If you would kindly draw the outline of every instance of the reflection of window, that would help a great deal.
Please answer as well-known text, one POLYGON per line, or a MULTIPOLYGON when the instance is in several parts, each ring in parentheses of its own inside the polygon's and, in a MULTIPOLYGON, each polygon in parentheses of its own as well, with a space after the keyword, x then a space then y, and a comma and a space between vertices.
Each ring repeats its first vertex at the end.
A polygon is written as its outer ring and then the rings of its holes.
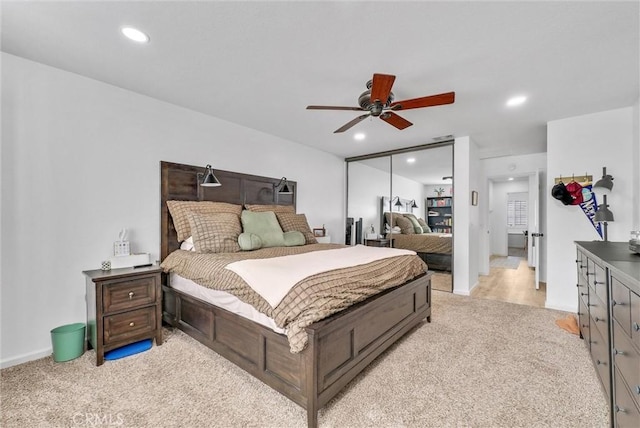
POLYGON ((512 200, 508 201, 507 214, 507 223, 509 227, 527 226, 527 201, 521 200, 512 200))

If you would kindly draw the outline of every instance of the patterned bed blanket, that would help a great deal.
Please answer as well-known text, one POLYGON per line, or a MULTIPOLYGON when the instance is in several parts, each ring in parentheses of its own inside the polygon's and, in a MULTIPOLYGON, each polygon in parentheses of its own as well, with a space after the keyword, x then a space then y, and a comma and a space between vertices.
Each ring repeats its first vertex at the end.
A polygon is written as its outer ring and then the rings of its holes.
POLYGON ((452 234, 427 233, 429 234, 393 234, 392 236, 394 248, 413 250, 414 251, 424 253, 452 254, 452 234))
POLYGON ((329 316, 382 291, 404 283, 426 271, 426 264, 416 255, 405 255, 376 261, 362 265, 339 269, 310 276, 296 284, 275 309, 273 308, 238 275, 232 271, 224 268, 227 264, 241 260, 270 258, 345 247, 338 244, 314 244, 297 247, 282 247, 266 248, 249 252, 205 254, 181 250, 174 251, 160 264, 165 272, 174 272, 205 287, 227 292, 237 297, 273 319, 279 327, 286 328, 291 352, 296 353, 302 351, 308 342, 305 327, 329 316))

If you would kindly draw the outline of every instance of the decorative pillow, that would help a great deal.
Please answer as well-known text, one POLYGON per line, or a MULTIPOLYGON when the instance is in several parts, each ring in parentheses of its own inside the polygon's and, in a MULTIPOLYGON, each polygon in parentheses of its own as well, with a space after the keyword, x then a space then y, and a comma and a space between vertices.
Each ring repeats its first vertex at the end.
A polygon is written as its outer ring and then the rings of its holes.
POLYGON ((314 244, 318 242, 308 224, 305 214, 281 213, 276 212, 277 219, 284 232, 297 231, 302 233, 305 239, 306 244, 314 244))
POLYGON ((261 248, 263 244, 261 239, 258 235, 251 233, 244 232, 239 235, 238 239, 238 243, 242 251, 249 251, 256 250, 261 248))
POLYGON ((385 221, 387 225, 389 225, 390 228, 397 226, 397 217, 400 216, 402 215, 398 213, 392 215, 393 221, 393 223, 391 223, 391 213, 387 212, 385 212, 385 221))
POLYGON ((253 212, 265 212, 270 211, 276 213, 295 213, 295 207, 292 205, 268 205, 250 204, 245 206, 246 209, 253 212))
POLYGON ((202 253, 221 253, 236 252, 241 251, 238 242, 238 237, 241 232, 241 228, 238 215, 230 213, 217 213, 212 215, 189 212, 187 216, 189 220, 190 228, 193 233, 193 238, 195 250, 202 253))
POLYGON ((242 205, 231 204, 222 202, 202 201, 181 201, 171 200, 166 202, 170 213, 177 233, 177 241, 183 241, 192 235, 189 222, 187 215, 189 211, 202 214, 232 213, 239 217, 242 210, 242 205))
POLYGON ((262 242, 262 247, 278 247, 285 246, 284 234, 277 220, 275 213, 271 211, 263 212, 254 212, 247 210, 242 211, 241 219, 244 233, 251 233, 259 236, 262 242))
POLYGON ((415 229, 412 222, 407 218, 401 215, 394 215, 394 219, 396 219, 397 226, 401 228, 402 235, 403 234, 415 234, 415 229))
POLYGON ((423 230, 423 233, 431 233, 432 231, 429 225, 427 224, 425 220, 421 218, 417 218, 418 223, 420 224, 423 230))
POLYGON ((417 234, 422 234, 423 230, 415 215, 411 214, 404 214, 404 217, 409 219, 411 222, 414 228, 414 232, 417 234))
POLYGON ((304 234, 298 231, 287 231, 289 232, 284 232, 283 237, 284 235, 285 246, 289 247, 290 246, 298 246, 305 245, 306 241, 304 234))

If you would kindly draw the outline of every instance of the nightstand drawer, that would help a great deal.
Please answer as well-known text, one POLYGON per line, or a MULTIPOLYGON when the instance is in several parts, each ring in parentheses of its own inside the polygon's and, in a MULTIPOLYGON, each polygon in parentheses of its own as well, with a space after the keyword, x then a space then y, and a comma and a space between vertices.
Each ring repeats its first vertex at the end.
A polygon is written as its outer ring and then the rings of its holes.
POLYGON ((120 314, 104 317, 104 341, 105 345, 111 343, 127 339, 131 337, 138 336, 147 332, 152 333, 156 328, 156 306, 152 306, 145 308, 120 314))
POLYGON ((103 309, 104 313, 111 313, 119 311, 138 307, 154 303, 156 299, 156 288, 157 275, 153 275, 131 279, 128 279, 116 282, 105 283, 103 287, 103 309))

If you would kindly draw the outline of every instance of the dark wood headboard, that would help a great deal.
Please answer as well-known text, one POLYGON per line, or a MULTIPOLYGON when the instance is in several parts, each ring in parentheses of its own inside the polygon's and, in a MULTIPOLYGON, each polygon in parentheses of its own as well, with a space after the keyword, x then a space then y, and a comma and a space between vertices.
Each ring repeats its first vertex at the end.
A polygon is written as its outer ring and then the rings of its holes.
POLYGON ((264 177, 215 169, 214 173, 222 185, 218 187, 203 187, 199 185, 205 171, 204 166, 194 166, 160 161, 161 181, 161 238, 160 259, 164 260, 171 252, 179 248, 176 231, 165 201, 172 200, 209 201, 224 202, 243 205, 248 204, 265 204, 296 205, 296 194, 297 186, 295 181, 287 180, 294 194, 282 195, 274 191, 276 185, 280 182, 280 178, 264 177))

